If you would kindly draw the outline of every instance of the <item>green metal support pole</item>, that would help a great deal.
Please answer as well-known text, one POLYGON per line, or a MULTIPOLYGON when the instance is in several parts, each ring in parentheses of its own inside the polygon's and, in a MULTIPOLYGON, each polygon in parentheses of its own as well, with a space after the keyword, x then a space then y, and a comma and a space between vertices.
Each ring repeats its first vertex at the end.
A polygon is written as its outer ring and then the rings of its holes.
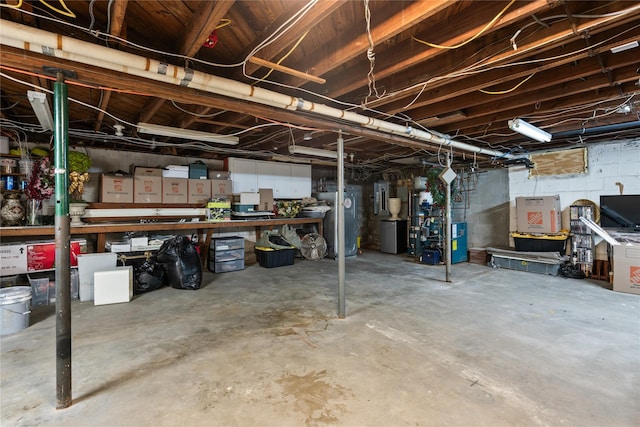
POLYGON ((54 157, 55 179, 55 241, 56 245, 55 256, 56 268, 55 272, 56 294, 56 377, 57 409, 68 408, 72 404, 71 383, 71 315, 70 274, 70 224, 68 194, 68 162, 67 158, 68 148, 68 96, 67 89, 62 73, 57 73, 57 80, 54 84, 54 157))

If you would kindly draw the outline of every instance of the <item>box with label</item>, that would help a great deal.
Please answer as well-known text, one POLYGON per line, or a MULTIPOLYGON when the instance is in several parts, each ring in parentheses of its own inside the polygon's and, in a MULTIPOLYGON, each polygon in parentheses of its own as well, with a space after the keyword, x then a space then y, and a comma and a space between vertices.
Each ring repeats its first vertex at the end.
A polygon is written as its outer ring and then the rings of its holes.
POLYGON ((204 163, 200 161, 195 161, 197 162, 190 163, 188 167, 189 169, 189 179, 208 179, 208 168, 204 163))
POLYGON ((163 169, 162 174, 163 178, 180 178, 189 179, 189 166, 173 165, 168 165, 163 169))
POLYGON ((211 181, 207 179, 188 179, 188 203, 193 204, 198 204, 205 205, 212 195, 211 190, 211 181))
POLYGON ((517 231, 521 233, 525 232, 536 233, 558 233, 562 230, 561 217, 561 208, 559 195, 554 196, 534 197, 516 197, 517 231))
POLYGON ((14 275, 27 273, 27 255, 26 244, 21 243, 19 244, 6 244, 0 245, 0 275, 4 276, 7 275, 14 275))
POLYGON ((169 204, 186 204, 188 200, 188 179, 180 178, 162 178, 162 203, 169 204))
POLYGON ((232 181, 227 179, 211 179, 211 193, 212 197, 217 198, 224 197, 222 198, 231 197, 232 185, 232 181))
MULTIPOLYGON (((29 243, 26 245, 27 261, 27 272, 54 269, 56 265, 55 258, 56 244, 53 242, 43 242, 29 243)), ((74 267, 77 266, 78 256, 81 252, 81 241, 70 241, 70 266, 74 267)))
POLYGON ((207 221, 227 221, 231 219, 231 203, 229 199, 219 198, 211 198, 207 203, 207 221))
POLYGON ((640 295, 640 244, 631 244, 623 243, 620 245, 613 246, 613 291, 631 293, 640 295))
POLYGON ((135 167, 134 174, 134 203, 162 203, 162 173, 163 169, 159 168, 155 168, 135 167))
POLYGON ((258 211, 266 211, 271 212, 274 208, 274 204, 273 189, 259 189, 259 200, 258 211))
POLYGON ((134 197, 134 180, 133 176, 121 174, 103 174, 101 177, 101 190, 100 201, 104 203, 133 203, 134 197))

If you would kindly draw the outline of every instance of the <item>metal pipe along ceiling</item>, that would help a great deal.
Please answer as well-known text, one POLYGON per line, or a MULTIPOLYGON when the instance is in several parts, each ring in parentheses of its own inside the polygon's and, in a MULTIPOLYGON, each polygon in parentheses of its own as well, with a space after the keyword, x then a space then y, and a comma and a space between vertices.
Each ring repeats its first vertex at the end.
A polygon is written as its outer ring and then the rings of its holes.
POLYGON ((385 133, 402 136, 436 145, 450 146, 458 150, 501 158, 512 159, 513 155, 494 150, 481 148, 454 140, 441 134, 396 124, 348 111, 342 110, 311 102, 298 98, 224 78, 168 64, 155 60, 63 36, 8 21, 3 19, 0 28, 0 44, 20 49, 86 64, 166 83, 193 88, 207 92, 288 110, 299 110, 326 117, 349 122, 385 133))

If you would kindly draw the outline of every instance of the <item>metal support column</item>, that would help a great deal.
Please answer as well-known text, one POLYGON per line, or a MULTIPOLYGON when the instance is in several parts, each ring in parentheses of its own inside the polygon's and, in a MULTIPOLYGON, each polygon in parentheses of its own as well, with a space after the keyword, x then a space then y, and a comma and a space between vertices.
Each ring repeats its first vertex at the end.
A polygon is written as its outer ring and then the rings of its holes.
POLYGON ((340 130, 337 141, 337 164, 338 198, 337 204, 338 208, 338 275, 339 294, 338 317, 343 320, 346 316, 345 311, 345 223, 344 200, 344 141, 340 130))
MULTIPOLYGON (((451 183, 449 180, 446 184, 446 218, 445 231, 446 261, 446 282, 451 282, 450 275, 451 266, 452 250, 452 226, 451 203, 451 183)), ((447 169, 450 169, 451 165, 451 154, 447 152, 446 165, 447 163, 447 169)))
POLYGON ((57 408, 61 409, 69 407, 72 403, 71 384, 71 311, 70 278, 70 222, 68 200, 68 167, 67 163, 68 139, 68 98, 67 89, 62 73, 58 73, 57 80, 54 84, 54 157, 55 179, 55 258, 56 268, 55 272, 56 294, 56 374, 57 408))

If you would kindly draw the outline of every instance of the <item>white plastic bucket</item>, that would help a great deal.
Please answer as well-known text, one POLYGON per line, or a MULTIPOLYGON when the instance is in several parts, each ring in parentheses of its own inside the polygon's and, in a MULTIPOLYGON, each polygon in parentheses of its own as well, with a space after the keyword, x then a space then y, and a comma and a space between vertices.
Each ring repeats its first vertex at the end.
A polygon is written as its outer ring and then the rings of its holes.
POLYGON ((30 312, 29 308, 31 296, 31 287, 25 286, 17 286, 17 287, 0 288, 0 335, 6 335, 14 333, 24 329, 29 326, 29 318, 30 312))

